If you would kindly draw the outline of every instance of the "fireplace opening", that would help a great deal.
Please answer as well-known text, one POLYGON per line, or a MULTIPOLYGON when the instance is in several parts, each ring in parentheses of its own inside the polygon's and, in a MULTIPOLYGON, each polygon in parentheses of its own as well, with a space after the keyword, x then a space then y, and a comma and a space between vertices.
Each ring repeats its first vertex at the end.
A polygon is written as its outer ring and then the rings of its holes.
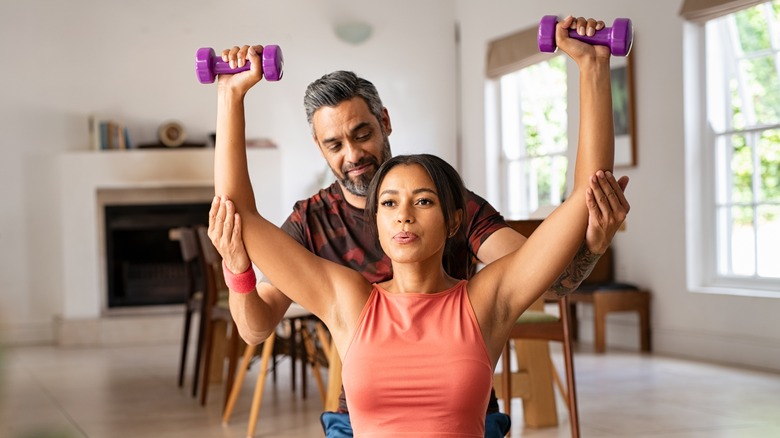
MULTIPOLYGON (((183 226, 208 225, 209 203, 191 203, 187 204, 115 205, 105 205, 105 228, 107 283, 107 308, 117 308, 180 304, 186 301, 188 279, 178 241, 172 239, 171 230, 183 226)), ((202 282, 202 273, 195 272, 195 281, 202 282)))

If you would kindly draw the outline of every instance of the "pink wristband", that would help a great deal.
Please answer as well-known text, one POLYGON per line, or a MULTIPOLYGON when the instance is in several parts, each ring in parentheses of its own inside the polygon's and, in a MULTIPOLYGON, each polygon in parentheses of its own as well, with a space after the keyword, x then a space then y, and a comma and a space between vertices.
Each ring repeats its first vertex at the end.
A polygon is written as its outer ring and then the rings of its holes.
POLYGON ((253 268, 251 264, 247 270, 240 274, 233 274, 228 268, 223 260, 222 267, 223 265, 223 272, 225 281, 229 289, 234 292, 242 294, 248 294, 256 289, 256 276, 253 268))

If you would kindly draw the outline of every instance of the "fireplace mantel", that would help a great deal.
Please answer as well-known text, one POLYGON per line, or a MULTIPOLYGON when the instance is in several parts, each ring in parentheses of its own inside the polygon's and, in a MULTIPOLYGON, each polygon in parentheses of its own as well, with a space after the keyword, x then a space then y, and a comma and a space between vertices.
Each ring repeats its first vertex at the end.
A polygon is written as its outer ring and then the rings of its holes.
MULTIPOLYGON (((101 244, 103 207, 107 196, 117 203, 116 196, 120 195, 120 203, 146 202, 159 203, 167 202, 210 201, 213 194, 213 149, 176 149, 168 150, 93 151, 64 153, 60 158, 62 213, 63 301, 61 325, 73 321, 106 319, 104 301, 106 283, 103 272, 104 252, 101 244)), ((256 190, 261 187, 279 187, 281 179, 281 152, 276 149, 248 149, 248 164, 257 202, 270 220, 277 222, 283 218, 280 190, 256 190)))

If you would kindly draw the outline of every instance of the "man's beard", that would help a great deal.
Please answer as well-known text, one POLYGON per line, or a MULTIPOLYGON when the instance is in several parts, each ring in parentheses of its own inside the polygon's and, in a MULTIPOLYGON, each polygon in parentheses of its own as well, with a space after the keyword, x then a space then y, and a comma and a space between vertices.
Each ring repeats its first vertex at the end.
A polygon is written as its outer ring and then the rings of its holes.
POLYGON ((379 166, 391 158, 390 146, 387 137, 385 137, 382 151, 381 162, 371 155, 363 158, 356 163, 345 164, 342 169, 342 173, 343 177, 339 177, 335 170, 331 169, 338 180, 350 193, 356 196, 367 197, 369 185, 379 166), (373 170, 357 175, 354 179, 349 177, 349 170, 366 165, 373 165, 373 170))

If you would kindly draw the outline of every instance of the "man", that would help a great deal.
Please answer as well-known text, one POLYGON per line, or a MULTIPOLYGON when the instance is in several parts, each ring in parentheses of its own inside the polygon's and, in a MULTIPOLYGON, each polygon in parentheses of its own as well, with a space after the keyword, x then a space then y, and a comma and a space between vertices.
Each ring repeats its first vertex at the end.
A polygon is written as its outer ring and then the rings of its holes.
MULTIPOLYGON (((380 282, 392 277, 390 263, 367 226, 363 214, 369 182, 380 165, 391 157, 389 138, 392 128, 388 111, 383 105, 374 85, 350 72, 336 71, 323 77, 309 85, 303 100, 313 139, 337 179, 332 185, 308 199, 298 202, 281 228, 315 254, 360 271, 370 282, 380 282)), ((467 278, 474 268, 473 259, 488 264, 521 246, 527 239, 507 226, 500 214, 482 198, 469 191, 466 233, 447 251, 444 264, 449 274, 456 278, 467 278)), ((257 294, 230 294, 230 308, 241 336, 248 344, 258 344, 267 338, 282 319, 291 302, 285 295, 268 282, 262 280, 257 286, 257 294)), ((571 264, 551 289, 560 295, 572 292, 589 273, 600 256, 606 249, 629 209, 622 192, 627 184, 627 177, 615 182, 612 176, 612 187, 619 187, 615 194, 620 200, 618 209, 602 215, 599 221, 590 220, 584 244, 571 264)), ((224 259, 226 268, 233 273, 244 273, 252 265, 242 243, 240 217, 226 218, 225 223, 215 223, 215 210, 210 213, 210 237, 224 259)), ((486 423, 486 437, 501 437, 508 431, 509 418, 498 412, 498 404, 492 393, 486 423)), ((327 437, 350 436, 346 401, 342 390, 339 411, 345 415, 328 418, 324 425, 327 437), (338 435, 344 429, 348 435, 338 435)), ((247 46, 225 51, 223 58, 240 63, 246 56, 247 46)), ((243 106, 232 108, 229 116, 244 119, 243 106)), ((580 20, 582 26, 595 27, 597 22, 580 20)), ((602 193, 596 196, 612 196, 602 193)))

